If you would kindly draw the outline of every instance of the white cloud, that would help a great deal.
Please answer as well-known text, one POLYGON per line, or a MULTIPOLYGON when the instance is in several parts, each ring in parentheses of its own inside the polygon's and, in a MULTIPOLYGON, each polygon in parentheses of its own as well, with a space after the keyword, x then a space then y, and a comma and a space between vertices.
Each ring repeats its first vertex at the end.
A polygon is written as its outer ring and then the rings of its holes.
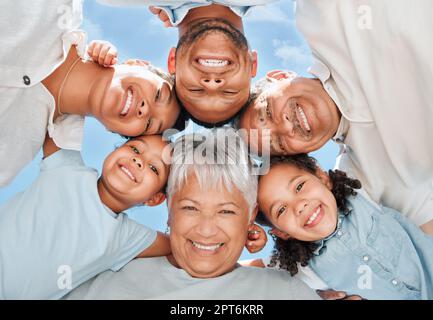
POLYGON ((295 65, 303 67, 307 67, 311 61, 311 55, 310 51, 306 45, 291 45, 289 41, 284 41, 277 39, 273 40, 274 51, 274 55, 282 60, 282 63, 285 68, 291 68, 295 65))

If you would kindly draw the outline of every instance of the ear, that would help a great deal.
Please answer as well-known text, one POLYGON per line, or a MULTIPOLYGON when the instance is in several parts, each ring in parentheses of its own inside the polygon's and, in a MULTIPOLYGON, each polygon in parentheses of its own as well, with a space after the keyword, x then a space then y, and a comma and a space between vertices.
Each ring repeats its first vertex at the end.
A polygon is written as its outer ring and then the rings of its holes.
POLYGON ((258 54, 256 50, 252 50, 251 52, 252 68, 251 73, 253 78, 256 77, 258 68, 258 54))
POLYGON ((292 79, 296 77, 297 75, 295 72, 282 70, 272 70, 266 74, 266 78, 270 81, 273 82, 288 79, 292 79))
POLYGON ((166 198, 165 194, 161 192, 158 192, 149 199, 148 200, 144 202, 144 204, 150 207, 156 206, 162 203, 166 198))
POLYGON ((282 240, 287 240, 291 238, 290 235, 285 232, 282 231, 276 228, 272 228, 270 231, 271 234, 273 234, 279 238, 284 239, 282 240))
POLYGON ((316 175, 326 187, 330 190, 332 190, 332 184, 331 180, 329 176, 326 172, 319 168, 316 171, 316 175))
POLYGON ((258 205, 256 205, 256 206, 253 210, 251 214, 251 217, 249 221, 249 224, 254 224, 254 222, 256 218, 258 211, 258 205))
POLYGON ((171 75, 174 75, 176 72, 176 48, 172 47, 170 50, 168 58, 168 70, 171 75))

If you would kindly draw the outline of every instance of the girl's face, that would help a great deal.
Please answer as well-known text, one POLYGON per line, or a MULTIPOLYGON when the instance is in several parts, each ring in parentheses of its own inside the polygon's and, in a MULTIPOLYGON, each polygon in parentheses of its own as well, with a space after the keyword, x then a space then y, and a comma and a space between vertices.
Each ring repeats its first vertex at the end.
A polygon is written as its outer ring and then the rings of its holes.
POLYGON ((325 238, 335 231, 337 223, 337 206, 335 198, 331 192, 332 187, 328 175, 324 172, 318 169, 317 176, 300 169, 294 165, 282 163, 273 166, 268 174, 260 179, 258 195, 258 202, 261 210, 275 227, 273 230, 274 234, 284 239, 293 238, 303 241, 313 242, 325 238))
POLYGON ((105 159, 102 171, 101 180, 106 190, 115 198, 124 204, 128 208, 147 201, 159 193, 167 182, 169 171, 169 167, 164 161, 164 153, 167 143, 158 135, 152 136, 141 136, 129 141, 114 151, 105 159))

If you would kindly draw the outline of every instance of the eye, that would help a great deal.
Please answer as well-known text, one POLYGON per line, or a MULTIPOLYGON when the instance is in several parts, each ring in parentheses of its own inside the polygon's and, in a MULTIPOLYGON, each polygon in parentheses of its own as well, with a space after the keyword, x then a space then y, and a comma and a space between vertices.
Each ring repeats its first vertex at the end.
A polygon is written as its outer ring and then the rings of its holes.
POLYGON ((140 152, 136 147, 131 145, 130 147, 133 151, 134 153, 139 154, 140 154, 140 152))
POLYGON ((159 176, 159 172, 157 168, 151 164, 149 164, 149 168, 158 176, 159 176))
POLYGON ((152 120, 153 119, 149 118, 146 125, 145 131, 146 133, 149 129, 151 125, 152 120))
POLYGON ((299 184, 296 186, 296 191, 297 193, 301 191, 305 183, 306 182, 303 182, 299 184))
POLYGON ((194 89, 189 89, 190 92, 195 93, 200 93, 204 91, 203 89, 199 88, 192 88, 194 89))
POLYGON ((198 211, 196 207, 192 206, 184 206, 180 209, 185 210, 194 211, 198 211))
POLYGON ((155 101, 158 101, 160 99, 161 93, 161 89, 158 89, 156 94, 155 101))
POLYGON ((282 206, 277 212, 277 218, 281 216, 280 215, 284 213, 286 209, 286 206, 282 206))
POLYGON ((237 213, 233 212, 235 211, 229 210, 223 210, 219 211, 219 213, 226 214, 232 214, 232 215, 237 213))
POLYGON ((272 114, 269 108, 269 104, 267 104, 266 109, 266 114, 268 118, 272 120, 272 114))

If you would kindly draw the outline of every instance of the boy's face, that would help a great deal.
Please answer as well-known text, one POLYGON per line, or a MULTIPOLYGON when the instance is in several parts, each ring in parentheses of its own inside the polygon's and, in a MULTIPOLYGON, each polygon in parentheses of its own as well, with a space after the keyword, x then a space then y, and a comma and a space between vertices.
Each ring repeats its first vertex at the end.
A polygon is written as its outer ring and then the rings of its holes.
POLYGON ((159 76, 142 66, 122 64, 114 67, 114 73, 108 82, 104 83, 102 81, 96 85, 97 90, 90 102, 93 107, 93 114, 99 121, 103 123, 108 130, 127 136, 133 137, 143 135, 161 134, 165 130, 172 127, 176 121, 179 114, 180 110, 172 85, 159 76))
POLYGON ((156 135, 154 136, 142 136, 129 141, 111 153, 106 159, 103 166, 101 180, 105 187, 110 193, 113 196, 128 207, 131 207, 145 202, 161 191, 167 182, 169 171, 169 166, 163 160, 163 152, 167 151, 168 144, 162 140, 161 136, 156 135))
POLYGON ((318 177, 294 166, 289 164, 276 164, 271 169, 269 173, 261 178, 259 182, 258 201, 260 208, 271 223, 275 226, 276 230, 275 234, 280 237, 281 231, 286 234, 286 240, 289 237, 304 241, 312 242, 325 238, 335 231, 337 223, 337 206, 335 198, 330 191, 331 187, 328 176, 323 172, 320 172, 318 177))
POLYGON ((177 50, 172 49, 169 59, 169 71, 176 74, 176 92, 179 99, 190 114, 201 121, 211 123, 216 123, 224 121, 235 115, 247 102, 249 98, 251 79, 256 75, 257 63, 257 56, 255 52, 250 52, 245 38, 242 33, 224 21, 215 21, 211 20, 192 27, 184 36, 185 40, 181 40, 177 50))

